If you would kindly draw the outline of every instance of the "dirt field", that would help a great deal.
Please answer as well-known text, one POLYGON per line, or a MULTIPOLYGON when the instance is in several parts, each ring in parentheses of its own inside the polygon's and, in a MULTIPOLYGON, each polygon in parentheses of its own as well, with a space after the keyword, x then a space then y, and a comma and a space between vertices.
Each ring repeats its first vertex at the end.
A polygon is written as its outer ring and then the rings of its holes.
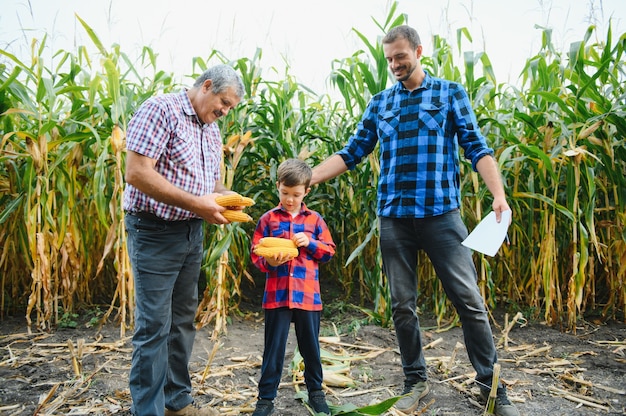
MULTIPOLYGON (((80 323, 76 329, 58 329, 53 332, 28 335, 23 317, 9 317, 0 322, 0 415, 129 415, 131 401, 127 384, 131 352, 130 337, 120 339, 120 329, 111 322, 99 332, 80 323), (70 352, 70 342, 77 357, 74 364, 70 352)), ((575 335, 519 319, 506 332, 505 315, 497 310, 493 315, 493 330, 498 346, 503 382, 508 385, 510 397, 522 414, 531 416, 622 415, 626 414, 626 325, 614 322, 599 324, 581 322, 575 335)), ((196 401, 218 407, 224 415, 250 414, 254 406, 263 345, 263 326, 259 294, 253 292, 242 304, 242 316, 234 316, 225 334, 215 342, 210 340, 211 328, 203 328, 198 332, 191 367, 196 401)), ((358 407, 379 402, 397 394, 402 384, 401 367, 393 330, 364 323, 365 316, 351 309, 333 309, 331 297, 324 298, 327 308, 323 321, 322 349, 342 357, 353 387, 341 387, 328 383, 327 398, 332 405, 353 404, 358 407)), ((483 408, 475 401, 478 388, 472 381, 473 373, 463 346, 461 329, 457 327, 438 332, 432 319, 423 316, 422 324, 432 391, 414 415, 483 415, 483 408)), ((283 380, 277 398, 275 415, 301 416, 311 414, 296 396, 298 391, 305 390, 298 375, 294 380, 290 367, 295 347, 293 329, 289 339, 283 380)), ((394 409, 384 415, 402 415, 394 409)))

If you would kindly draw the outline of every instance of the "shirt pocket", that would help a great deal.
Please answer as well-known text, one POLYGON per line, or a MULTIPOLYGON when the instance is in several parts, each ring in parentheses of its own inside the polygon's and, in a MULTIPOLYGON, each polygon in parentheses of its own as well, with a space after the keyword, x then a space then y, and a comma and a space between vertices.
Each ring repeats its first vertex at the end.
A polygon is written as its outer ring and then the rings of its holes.
POLYGON ((419 105, 419 113, 418 117, 420 130, 437 131, 444 131, 446 116, 445 118, 446 110, 446 104, 441 104, 425 103, 419 105))
POLYGON ((170 159, 171 162, 177 165, 194 166, 197 156, 197 149, 195 135, 187 129, 183 128, 178 128, 169 145, 170 159))
POLYGON ((391 110, 383 111, 378 114, 378 123, 377 127, 379 140, 384 143, 388 142, 390 138, 396 137, 398 132, 398 128, 400 123, 400 109, 391 110))
POLYGON ((212 135, 208 134, 203 134, 201 141, 201 145, 203 146, 203 151, 202 153, 205 159, 205 164, 210 172, 219 173, 219 168, 223 152, 223 145, 221 139, 212 135))

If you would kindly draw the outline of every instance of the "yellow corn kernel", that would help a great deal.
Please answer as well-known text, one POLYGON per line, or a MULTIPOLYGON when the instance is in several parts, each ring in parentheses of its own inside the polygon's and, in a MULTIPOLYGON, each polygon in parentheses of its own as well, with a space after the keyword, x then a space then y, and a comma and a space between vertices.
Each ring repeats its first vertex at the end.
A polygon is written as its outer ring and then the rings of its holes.
POLYGON ((215 199, 218 204, 225 207, 234 206, 249 206, 254 205, 255 201, 251 198, 245 197, 235 193, 236 194, 229 194, 217 197, 215 199))
POLYGON ((240 206, 251 206, 255 204, 255 201, 251 198, 243 196, 240 203, 240 206))
POLYGON ((221 196, 215 198, 216 203, 220 205, 225 207, 232 206, 239 206, 240 202, 241 202, 242 196, 238 194, 229 194, 221 196))
POLYGON ((248 222, 254 220, 249 215, 241 211, 237 210, 227 210, 221 213, 229 222, 248 222))
POLYGON ((295 244, 292 240, 284 238, 270 237, 265 237, 259 240, 259 245, 266 247, 277 247, 296 248, 295 244))
POLYGON ((296 257, 299 253, 298 249, 293 247, 289 248, 290 247, 268 247, 259 245, 254 248, 255 255, 256 254, 263 257, 272 257, 278 254, 287 254, 292 257, 296 257))

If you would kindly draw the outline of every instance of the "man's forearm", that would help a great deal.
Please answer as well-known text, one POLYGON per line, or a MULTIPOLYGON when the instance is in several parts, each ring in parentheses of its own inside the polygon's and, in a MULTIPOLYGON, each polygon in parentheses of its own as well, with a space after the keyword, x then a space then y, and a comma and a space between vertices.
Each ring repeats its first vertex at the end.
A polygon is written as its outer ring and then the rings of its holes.
POLYGON ((195 196, 175 186, 171 183, 154 169, 156 161, 152 159, 134 152, 130 151, 127 154, 127 158, 125 178, 126 182, 130 184, 142 192, 155 200, 165 204, 179 207, 192 212, 195 212, 198 197, 195 196))
POLYGON ((313 173, 311 181, 311 186, 319 183, 324 182, 337 176, 347 171, 347 167, 341 156, 335 154, 326 159, 326 160, 317 166, 312 169, 313 173))
POLYGON ((507 200, 500 171, 495 159, 491 156, 486 156, 481 158, 476 165, 478 171, 489 190, 493 196, 492 208, 496 215, 496 220, 500 222, 502 212, 510 210, 507 200))
POLYGON ((143 171, 143 173, 130 178, 126 181, 137 189, 155 200, 165 204, 182 208, 189 211, 194 211, 194 202, 195 196, 173 185, 157 172, 151 169, 143 171))
POLYGON ((500 171, 494 158, 490 156, 485 156, 478 161, 476 165, 477 170, 494 198, 506 198, 506 197, 500 171))

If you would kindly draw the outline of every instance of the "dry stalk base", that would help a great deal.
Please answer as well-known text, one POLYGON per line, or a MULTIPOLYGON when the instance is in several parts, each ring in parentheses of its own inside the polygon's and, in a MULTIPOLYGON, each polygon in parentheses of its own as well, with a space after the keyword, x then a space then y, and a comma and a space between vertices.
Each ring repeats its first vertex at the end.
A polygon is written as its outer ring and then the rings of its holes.
MULTIPOLYGON (((47 415, 72 414, 129 415, 131 401, 127 384, 131 352, 130 337, 120 339, 119 327, 107 323, 100 333, 82 324, 76 329, 58 329, 51 333, 27 334, 25 320, 8 317, 0 325, 0 415, 47 415)), ((506 324, 504 314, 494 312, 494 338, 502 340, 498 348, 502 380, 508 387, 510 398, 525 416, 625 415, 626 409, 626 325, 617 323, 594 325, 587 323, 578 329, 576 335, 564 333, 537 323, 506 324)), ((263 346, 263 330, 262 313, 257 305, 242 305, 243 317, 233 317, 226 334, 213 341, 211 326, 199 330, 190 367, 196 401, 219 408, 223 415, 249 414, 254 410, 263 346)), ((327 398, 334 406, 349 403, 361 406, 384 400, 398 393, 403 382, 400 360, 393 330, 363 323, 364 316, 354 313, 341 316, 323 317, 322 348, 337 356, 345 356, 343 376, 354 382, 354 388, 327 384, 327 398)), ((435 330, 433 320, 422 317, 423 336, 431 386, 431 392, 417 410, 416 414, 480 416, 484 413, 484 403, 478 403, 478 387, 464 347, 461 328, 457 327, 441 332, 435 330)), ((297 391, 306 391, 300 374, 294 379, 288 368, 297 342, 292 328, 288 342, 284 374, 275 403, 277 415, 301 416, 308 413, 302 402, 294 397, 297 391)), ((399 412, 392 410, 385 415, 401 416, 399 412)))

